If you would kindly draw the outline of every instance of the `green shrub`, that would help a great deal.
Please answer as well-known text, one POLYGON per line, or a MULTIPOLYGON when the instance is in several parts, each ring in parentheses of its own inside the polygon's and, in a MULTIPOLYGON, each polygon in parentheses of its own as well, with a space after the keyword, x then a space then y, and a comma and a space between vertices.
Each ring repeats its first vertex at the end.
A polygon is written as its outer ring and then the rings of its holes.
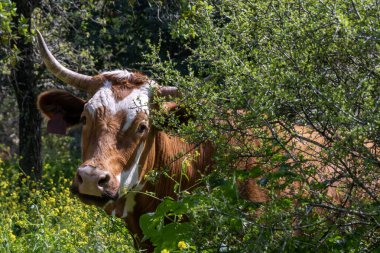
POLYGON ((157 117, 156 123, 170 123, 168 131, 197 143, 210 141, 216 146, 215 173, 221 180, 212 183, 205 179, 206 189, 199 189, 196 196, 183 196, 177 204, 188 203, 180 208, 165 201, 156 213, 144 216, 145 230, 160 249, 178 250, 166 232, 176 227, 184 239, 198 251, 217 252, 223 249, 232 252, 356 252, 379 250, 379 190, 380 104, 379 46, 380 6, 376 1, 314 1, 238 1, 201 0, 184 2, 179 19, 172 23, 171 34, 192 52, 184 61, 164 60, 160 46, 154 45, 148 58, 159 83, 180 87, 182 95, 178 102, 191 113, 191 121, 181 125, 174 115, 169 119, 157 117), (236 185, 235 177, 240 180, 256 177, 268 191, 269 201, 256 206, 237 199, 233 194, 226 194, 226 187, 236 185), (174 225, 164 223, 173 214, 179 216, 187 213, 191 223, 174 225), (254 164, 252 171, 243 172, 236 160, 254 164), (293 184, 302 184, 300 188, 287 196, 279 194, 281 190, 294 188, 293 184), (335 190, 341 200, 326 197, 331 189, 335 190), (284 136, 293 136, 294 143, 284 136))

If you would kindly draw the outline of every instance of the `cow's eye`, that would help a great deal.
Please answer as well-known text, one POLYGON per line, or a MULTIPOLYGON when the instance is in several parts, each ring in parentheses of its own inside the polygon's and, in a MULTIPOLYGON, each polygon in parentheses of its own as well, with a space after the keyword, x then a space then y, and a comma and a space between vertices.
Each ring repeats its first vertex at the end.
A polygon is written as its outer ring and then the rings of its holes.
POLYGON ((83 115, 80 119, 81 124, 84 125, 86 124, 86 117, 84 116, 83 115))
POLYGON ((137 130, 138 133, 144 133, 148 128, 147 124, 143 122, 143 123, 140 124, 137 130))

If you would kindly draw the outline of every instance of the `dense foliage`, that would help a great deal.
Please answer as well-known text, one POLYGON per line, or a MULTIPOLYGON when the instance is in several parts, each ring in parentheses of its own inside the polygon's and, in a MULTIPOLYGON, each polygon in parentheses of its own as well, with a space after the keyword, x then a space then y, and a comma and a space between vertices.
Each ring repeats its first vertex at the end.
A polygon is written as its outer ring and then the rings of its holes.
MULTIPOLYGON (((190 120, 181 124, 176 113, 156 115, 153 124, 195 143, 210 141, 218 147, 213 174, 204 177, 200 187, 191 193, 176 185, 179 200, 164 199, 156 212, 143 216, 140 222, 145 234, 155 244, 157 252, 193 251, 198 252, 369 252, 380 249, 380 220, 378 186, 380 175, 379 143, 380 139, 380 36, 380 7, 376 0, 330 1, 238 1, 216 0, 188 1, 61 1, 41 1, 41 7, 34 11, 33 20, 46 37, 48 43, 61 61, 69 63, 70 68, 89 74, 117 68, 133 68, 147 73, 161 84, 178 86, 184 96, 177 102, 188 111, 190 120), (239 184, 253 178, 268 191, 269 200, 264 203, 254 203, 245 200, 238 195, 239 184), (333 187, 345 201, 333 201, 328 195, 329 187, 333 187), (290 138, 312 147, 313 152, 302 152, 290 138), (244 170, 240 163, 254 157, 253 170, 244 170), (325 165, 334 168, 329 175, 320 172, 325 165), (298 188, 290 194, 280 194, 285 189, 291 189, 295 184, 298 188), (315 134, 324 140, 316 143, 315 134)), ((62 146, 75 151, 69 153, 61 149, 53 153, 62 143, 53 137, 46 144, 43 183, 36 185, 25 179, 18 185, 17 163, 3 159, 0 164, 2 171, 0 202, 2 208, 0 246, 4 251, 39 250, 85 251, 93 248, 99 251, 131 251, 131 244, 121 223, 105 216, 98 210, 80 205, 76 200, 69 199, 67 188, 79 151, 72 146, 62 146)), ((1 1, 0 46, 1 64, 1 80, 8 76, 18 51, 8 46, 17 35, 11 32, 15 5, 8 1, 1 1)), ((40 87, 54 86, 40 68, 40 87)), ((184 170, 193 156, 184 160, 184 170)), ((150 173, 149 180, 155 180, 156 173, 150 173)))
MULTIPOLYGON (((212 140, 218 145, 216 172, 222 181, 207 181, 211 191, 181 199, 188 207, 180 211, 194 214, 190 228, 186 227, 187 234, 197 246, 198 250, 218 249, 223 244, 229 250, 242 252, 255 251, 350 251, 373 250, 379 247, 379 199, 378 195, 380 119, 379 100, 380 96, 379 75, 379 6, 377 2, 311 1, 298 2, 288 1, 194 1, 184 8, 180 19, 172 26, 172 35, 193 51, 186 61, 189 75, 179 71, 174 61, 163 61, 154 55, 161 49, 155 46, 151 57, 153 66, 159 71, 155 78, 180 87, 185 98, 179 102, 194 116, 194 120, 177 129, 177 133, 197 142, 212 140), (259 182, 270 191, 270 200, 261 207, 239 201, 225 189, 252 176, 261 176, 259 182), (234 161, 241 161, 248 157, 256 157, 255 166, 250 172, 241 171, 234 161), (315 145, 312 151, 300 151, 298 146, 288 140, 290 135, 305 145, 315 145), (290 196, 278 194, 282 190, 292 188, 296 183, 301 183, 300 189, 290 196), (330 186, 345 200, 337 202, 328 197, 330 186), (196 223, 206 217, 205 223, 209 232, 204 234, 205 228, 196 223), (335 168, 325 175, 322 168, 327 165, 335 168), (294 233, 298 228, 303 236, 295 238, 294 233), (322 138, 323 142, 316 142, 315 134, 322 138), (228 224, 224 230, 218 230, 224 224, 228 224), (261 212, 262 216, 256 217, 255 212, 261 212)), ((167 211, 166 215, 177 210, 162 203, 162 207, 167 211)), ((154 231, 163 233, 167 227, 159 226, 154 231)), ((146 230, 155 239, 152 227, 146 226, 146 230)), ((149 221, 159 220, 160 214, 156 213, 149 221)), ((156 240, 157 245, 163 245, 162 237, 156 240)), ((178 123, 173 118, 173 126, 178 123)))

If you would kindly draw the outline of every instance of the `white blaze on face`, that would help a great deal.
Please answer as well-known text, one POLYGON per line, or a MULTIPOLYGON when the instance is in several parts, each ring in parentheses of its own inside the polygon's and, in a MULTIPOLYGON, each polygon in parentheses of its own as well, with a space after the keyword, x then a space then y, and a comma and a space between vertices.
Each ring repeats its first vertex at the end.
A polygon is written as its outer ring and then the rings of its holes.
MULTIPOLYGON (((145 111, 148 116, 149 114, 149 109, 148 105, 151 97, 151 86, 156 85, 154 82, 144 84, 137 88, 132 90, 132 91, 127 97, 117 102, 111 88, 113 84, 109 81, 106 81, 104 84, 94 95, 87 103, 85 107, 90 114, 95 115, 95 110, 101 107, 104 107, 109 110, 112 114, 116 114, 120 111, 125 111, 126 115, 126 120, 122 130, 125 131, 130 127, 136 116, 138 112, 145 111)), ((110 73, 120 78, 127 78, 132 74, 127 71, 114 71, 105 73, 111 74, 110 73)))
POLYGON ((138 89, 134 89, 130 95, 126 98, 125 98, 121 101, 119 103, 122 108, 128 108, 127 119, 123 127, 123 131, 125 131, 130 127, 136 116, 139 111, 145 111, 148 116, 149 116, 149 110, 148 106, 150 97, 151 95, 150 88, 148 84, 144 84, 138 89))

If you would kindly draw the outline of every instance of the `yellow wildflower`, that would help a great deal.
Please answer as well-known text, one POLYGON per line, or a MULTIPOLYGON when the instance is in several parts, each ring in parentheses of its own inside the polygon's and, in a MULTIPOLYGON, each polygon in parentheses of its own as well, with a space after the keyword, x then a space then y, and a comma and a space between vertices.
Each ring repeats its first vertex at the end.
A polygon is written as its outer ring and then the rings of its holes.
POLYGON ((52 197, 48 197, 46 203, 49 205, 54 205, 56 203, 56 199, 52 197))
POLYGON ((17 225, 22 228, 27 228, 27 222, 24 220, 19 220, 16 222, 16 226, 17 225))
POLYGON ((178 247, 180 250, 185 249, 188 247, 186 243, 183 241, 179 241, 178 243, 178 247))
POLYGON ((166 249, 164 249, 160 251, 162 252, 160 253, 170 253, 170 251, 166 249))
POLYGON ((11 232, 9 232, 9 237, 12 242, 16 240, 16 236, 11 232))
POLYGON ((66 229, 62 229, 61 232, 62 235, 68 235, 69 233, 70 232, 66 229))

